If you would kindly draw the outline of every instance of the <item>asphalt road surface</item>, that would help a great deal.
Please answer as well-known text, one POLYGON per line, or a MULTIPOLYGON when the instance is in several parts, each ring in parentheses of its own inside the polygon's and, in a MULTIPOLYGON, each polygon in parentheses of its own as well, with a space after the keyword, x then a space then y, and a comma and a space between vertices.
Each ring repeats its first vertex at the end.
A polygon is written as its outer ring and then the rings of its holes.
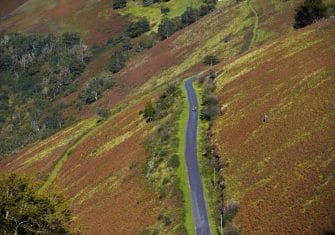
POLYGON ((201 178, 197 158, 197 140, 198 118, 198 104, 196 94, 192 85, 195 78, 192 78, 186 81, 185 86, 187 93, 189 105, 189 117, 187 125, 186 136, 186 146, 185 153, 189 179, 192 202, 192 207, 193 215, 196 227, 196 235, 210 235, 208 216, 205 201, 201 178), (196 107, 196 111, 193 111, 194 107, 196 107))

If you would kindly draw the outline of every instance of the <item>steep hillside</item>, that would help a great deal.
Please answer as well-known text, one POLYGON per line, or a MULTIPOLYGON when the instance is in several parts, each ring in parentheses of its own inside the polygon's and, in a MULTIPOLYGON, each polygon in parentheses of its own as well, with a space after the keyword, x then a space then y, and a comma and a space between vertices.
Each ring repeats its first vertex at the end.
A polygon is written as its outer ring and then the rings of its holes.
POLYGON ((216 81, 220 103, 227 108, 226 112, 216 121, 213 128, 215 143, 218 148, 222 164, 227 166, 222 171, 226 187, 224 194, 226 204, 238 202, 239 210, 234 221, 242 232, 248 234, 268 234, 307 233, 320 234, 334 229, 335 213, 334 167, 335 161, 334 143, 335 133, 335 108, 334 104, 335 96, 335 50, 334 45, 335 21, 321 21, 314 25, 290 34, 252 52, 223 67, 225 71, 216 81), (263 120, 266 114, 269 120, 263 120))
MULTIPOLYGON (((204 57, 210 54, 217 55, 221 62, 215 69, 221 73, 217 81, 218 92, 221 104, 228 104, 228 111, 215 122, 215 143, 219 148, 222 162, 230 166, 222 171, 226 181, 225 202, 238 201, 240 209, 234 221, 242 233, 272 233, 309 232, 319 229, 333 229, 334 215, 326 211, 334 205, 330 199, 334 197, 334 181, 330 167, 334 161, 333 144, 334 115, 331 101, 334 93, 334 84, 330 78, 334 75, 333 23, 322 23, 293 33, 294 8, 302 1, 255 0, 247 1, 221 0, 215 11, 177 32, 167 39, 156 43, 151 49, 135 54, 121 71, 112 75, 115 85, 103 93, 101 98, 95 102, 78 107, 76 103, 80 90, 102 74, 107 72, 111 57, 115 56, 115 48, 106 46, 106 41, 124 30, 130 21, 138 17, 147 17, 153 27, 145 36, 155 32, 162 17, 160 10, 161 6, 169 6, 171 10, 168 17, 179 16, 191 2, 198 7, 199 1, 184 1, 172 0, 167 3, 154 4, 146 8, 137 1, 129 1, 127 7, 118 11, 111 9, 111 1, 17 0, 0 2, 1 15, 0 32, 57 33, 68 31, 78 31, 88 45, 98 44, 102 49, 92 57, 82 74, 78 78, 78 90, 58 100, 67 104, 64 116, 74 116, 78 119, 76 123, 46 139, 26 147, 15 155, 0 161, 0 171, 27 174, 43 184, 42 190, 55 188, 64 193, 74 212, 75 218, 74 226, 86 234, 138 234, 149 229, 156 231, 165 223, 162 233, 171 233, 169 225, 175 223, 166 219, 165 214, 182 209, 176 198, 165 198, 150 186, 145 173, 148 166, 148 156, 143 142, 165 123, 166 119, 147 124, 140 114, 149 102, 155 102, 168 84, 202 72, 206 73, 211 69, 202 63, 204 57), (96 112, 101 106, 110 109, 112 115, 104 121, 97 122, 96 112), (270 117, 268 123, 262 123, 262 117, 266 114, 270 117), (317 223, 323 215, 327 218, 322 225, 317 223), (281 195, 280 200, 276 200, 276 195, 281 195), (316 187, 312 191, 307 187, 316 187)), ((163 175, 169 171, 162 169, 163 175)), ((189 199, 177 199, 184 202, 189 199)), ((178 157, 183 162, 183 156, 178 157)))

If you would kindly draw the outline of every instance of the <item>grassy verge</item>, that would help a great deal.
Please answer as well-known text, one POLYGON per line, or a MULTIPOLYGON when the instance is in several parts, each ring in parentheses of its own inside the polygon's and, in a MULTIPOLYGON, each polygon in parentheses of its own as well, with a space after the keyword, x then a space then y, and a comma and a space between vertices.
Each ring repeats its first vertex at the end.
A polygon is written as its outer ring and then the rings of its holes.
POLYGON ((181 86, 182 93, 183 99, 183 110, 179 118, 178 138, 179 140, 178 154, 180 157, 180 165, 178 169, 179 186, 182 191, 184 196, 185 222, 185 226, 187 230, 188 234, 195 234, 195 226, 193 218, 191 196, 189 182, 185 157, 185 151, 186 131, 186 127, 188 119, 188 113, 189 105, 186 99, 187 98, 185 87, 184 88, 185 83, 183 82, 181 86))
MULTIPOLYGON (((199 118, 199 123, 197 137, 197 149, 198 159, 202 180, 203 187, 205 196, 205 200, 208 213, 208 217, 209 221, 211 234, 216 234, 217 229, 217 225, 216 220, 218 220, 220 215, 217 212, 217 207, 218 207, 217 203, 219 196, 220 198, 220 193, 218 189, 213 186, 213 176, 214 172, 212 167, 209 167, 207 163, 208 159, 204 157, 206 138, 207 131, 209 127, 209 123, 199 118)), ((198 103, 200 107, 201 102, 202 101, 198 98, 202 96, 201 95, 201 87, 197 85, 194 86, 197 96, 198 103)), ((199 109, 198 115, 200 116, 200 108, 199 109)))
POLYGON ((257 12, 255 8, 252 6, 251 1, 252 0, 248 0, 248 5, 250 9, 254 15, 255 17, 255 21, 253 29, 252 33, 253 32, 252 38, 250 43, 249 48, 253 48, 252 47, 256 41, 257 40, 257 36, 259 24, 259 17, 257 12))

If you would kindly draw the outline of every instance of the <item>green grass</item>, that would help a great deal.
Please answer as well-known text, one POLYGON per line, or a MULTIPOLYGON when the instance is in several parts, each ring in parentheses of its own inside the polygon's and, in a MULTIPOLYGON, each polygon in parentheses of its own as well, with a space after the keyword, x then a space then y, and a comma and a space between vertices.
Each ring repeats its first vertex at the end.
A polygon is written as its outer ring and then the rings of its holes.
POLYGON ((251 3, 251 0, 248 0, 248 5, 250 9, 254 15, 255 17, 255 21, 252 32, 253 33, 252 38, 250 43, 249 48, 252 48, 253 44, 254 45, 257 40, 257 36, 259 24, 259 18, 258 14, 256 10, 251 3))
POLYGON ((201 87, 197 86, 194 86, 197 96, 199 107, 198 118, 199 122, 197 137, 197 152, 199 165, 201 173, 203 189, 204 189, 205 200, 208 216, 211 234, 216 234, 215 212, 216 206, 215 202, 217 195, 212 193, 218 193, 218 191, 213 189, 212 180, 213 174, 213 170, 207 166, 206 160, 203 156, 203 146, 206 136, 206 132, 208 128, 208 123, 200 119, 200 108, 201 100, 199 99, 201 92, 201 87))
POLYGON ((144 1, 129 1, 126 8, 119 11, 123 14, 130 14, 135 17, 146 17, 149 21, 153 27, 150 31, 157 31, 160 22, 162 18, 161 7, 170 7, 170 12, 168 13, 168 17, 171 18, 179 16, 184 12, 186 8, 191 6, 197 8, 200 6, 201 0, 182 0, 184 1, 176 0, 172 0, 164 3, 156 3, 149 6, 143 6, 142 3, 144 1))
POLYGON ((179 186, 182 191, 184 196, 185 222, 185 226, 187 230, 188 234, 195 234, 195 226, 193 218, 191 196, 189 182, 185 157, 185 153, 186 131, 186 127, 188 119, 188 111, 189 105, 186 99, 186 91, 184 87, 184 83, 183 81, 181 89, 183 93, 183 110, 179 118, 179 122, 178 135, 179 140, 178 155, 181 157, 180 162, 181 163, 177 173, 178 173, 179 182, 180 182, 179 186))
POLYGON ((82 143, 87 137, 94 133, 95 133, 96 127, 97 126, 92 126, 83 132, 67 150, 65 150, 58 160, 53 168, 50 172, 46 180, 42 186, 41 185, 40 191, 42 192, 44 191, 53 183, 62 167, 65 162, 78 145, 82 143))

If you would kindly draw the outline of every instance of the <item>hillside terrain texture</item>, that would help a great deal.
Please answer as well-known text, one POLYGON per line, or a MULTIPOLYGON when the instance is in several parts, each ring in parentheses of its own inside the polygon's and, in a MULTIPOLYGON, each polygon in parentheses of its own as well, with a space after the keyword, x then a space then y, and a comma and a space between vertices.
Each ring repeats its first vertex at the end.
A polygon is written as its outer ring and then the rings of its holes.
POLYGON ((162 1, 130 0, 0 0, 0 234, 97 234, 289 234, 335 234, 335 3, 330 0, 168 0, 162 1))

